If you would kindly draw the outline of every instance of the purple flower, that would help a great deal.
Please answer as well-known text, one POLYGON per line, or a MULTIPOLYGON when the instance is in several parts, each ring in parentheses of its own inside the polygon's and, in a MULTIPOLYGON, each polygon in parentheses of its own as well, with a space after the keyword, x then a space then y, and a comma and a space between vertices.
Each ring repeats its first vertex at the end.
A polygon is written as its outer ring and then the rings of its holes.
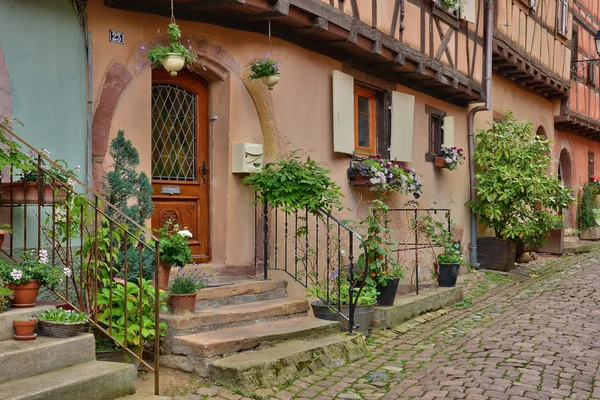
POLYGON ((145 46, 141 46, 141 50, 144 51, 145 51, 145 46))
POLYGON ((266 52, 265 55, 265 57, 269 57, 269 52, 266 52))
POLYGON ((281 61, 280 60, 279 65, 283 65, 283 62, 281 61))

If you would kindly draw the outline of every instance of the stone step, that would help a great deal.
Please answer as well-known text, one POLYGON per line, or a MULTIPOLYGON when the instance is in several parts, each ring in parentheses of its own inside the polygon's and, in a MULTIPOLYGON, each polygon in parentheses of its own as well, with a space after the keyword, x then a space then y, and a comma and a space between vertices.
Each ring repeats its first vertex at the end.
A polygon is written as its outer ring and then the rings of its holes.
POLYGON ((15 379, 20 379, 44 373, 73 365, 95 360, 95 341, 93 335, 83 333, 71 338, 52 338, 39 335, 35 341, 16 341, 12 339, 0 342, 0 384, 15 379))
POLYGON ((308 302, 303 299, 296 300, 290 299, 276 299, 202 310, 195 311, 197 312, 180 315, 163 314, 160 319, 168 324, 167 334, 165 338, 165 348, 169 354, 170 341, 175 336, 188 335, 204 331, 248 325, 256 323, 285 319, 302 316, 306 316, 310 308, 308 302))
POLYGON ((197 292, 196 297, 196 309, 203 309, 220 307, 247 303, 267 300, 283 298, 287 297, 287 281, 280 281, 265 280, 261 281, 247 281, 202 289, 197 292))
POLYGON ((263 345, 294 339, 304 339, 321 337, 341 332, 339 322, 322 320, 310 317, 302 317, 272 322, 261 323, 247 326, 216 330, 192 335, 174 337, 173 353, 177 354, 190 355, 206 358, 253 349, 263 345))
POLYGON ((232 388, 238 388, 247 396, 251 396, 254 391, 259 388, 271 387, 283 384, 290 379, 309 374, 318 369, 338 367, 349 361, 354 361, 363 357, 366 351, 364 337, 359 334, 349 335, 341 333, 320 338, 307 340, 292 340, 271 347, 256 351, 242 353, 218 359, 210 364, 209 369, 211 378, 225 383, 232 388))
POLYGON ((145 394, 136 394, 132 395, 123 397, 119 397, 119 398, 115 400, 169 400, 172 398, 165 396, 160 396, 145 394))
POLYGON ((0 399, 11 400, 109 400, 135 393, 135 385, 137 374, 133 365, 128 363, 118 363, 110 362, 91 361, 84 363, 56 370, 42 374, 0 384, 0 399))
POLYGON ((37 316, 49 309, 53 309, 56 307, 49 305, 41 305, 28 308, 13 308, 0 314, 0 341, 13 340, 14 331, 13 322, 14 320, 25 319, 32 316, 37 316))

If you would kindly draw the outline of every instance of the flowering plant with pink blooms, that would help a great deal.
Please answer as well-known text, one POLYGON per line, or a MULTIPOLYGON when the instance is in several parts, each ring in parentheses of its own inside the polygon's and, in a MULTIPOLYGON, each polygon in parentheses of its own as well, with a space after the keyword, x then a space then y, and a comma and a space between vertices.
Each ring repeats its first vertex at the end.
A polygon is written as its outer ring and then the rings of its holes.
POLYGON ((465 158, 463 154, 463 149, 455 147, 448 147, 442 146, 440 151, 437 155, 444 158, 444 160, 449 170, 456 170, 464 162, 465 158))
POLYGON ((51 287, 55 287, 62 282, 67 277, 71 276, 72 271, 68 268, 62 268, 49 263, 47 250, 41 249, 36 256, 36 252, 32 251, 22 253, 21 262, 13 263, 4 260, 0 260, 0 280, 8 283, 19 284, 24 284, 34 279, 46 286, 51 287))
POLYGON ((361 161, 354 161, 348 171, 349 178, 360 176, 368 178, 368 185, 372 190, 383 193, 385 192, 409 194, 413 194, 414 198, 419 198, 422 192, 422 184, 420 178, 415 170, 403 166, 400 162, 382 159, 378 157, 370 157, 361 161))

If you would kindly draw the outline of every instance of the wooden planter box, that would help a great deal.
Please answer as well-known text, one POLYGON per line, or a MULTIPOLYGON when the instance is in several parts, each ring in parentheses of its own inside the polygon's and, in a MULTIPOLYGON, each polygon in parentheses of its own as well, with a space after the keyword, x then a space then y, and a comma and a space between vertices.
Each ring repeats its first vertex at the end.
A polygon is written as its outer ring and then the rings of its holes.
POLYGON ((434 163, 435 167, 449 169, 448 165, 445 160, 444 157, 440 156, 435 156, 434 163))
POLYGON ((546 243, 542 247, 537 250, 539 252, 555 254, 562 254, 564 251, 564 229, 551 229, 548 236, 546 243))
POLYGON ((514 266, 517 250, 517 242, 491 237, 484 237, 482 238, 478 238, 477 245, 477 253, 478 261, 481 265, 481 268, 503 271, 510 271, 514 266))
POLYGON ((357 176, 353 176, 349 177, 349 181, 351 186, 364 187, 368 187, 372 186, 371 182, 370 181, 371 177, 367 177, 360 175, 355 175, 357 176))
POLYGON ((54 203, 64 203, 67 196, 67 190, 57 185, 54 187, 49 184, 43 184, 42 191, 42 197, 40 200, 40 189, 37 182, 12 182, 12 186, 10 182, 2 182, 2 194, 0 200, 0 204, 11 204, 15 205, 26 204, 37 204, 50 205, 54 203))
POLYGON ((600 227, 595 227, 593 228, 589 228, 583 229, 582 228, 580 237, 584 240, 596 240, 600 239, 600 227))

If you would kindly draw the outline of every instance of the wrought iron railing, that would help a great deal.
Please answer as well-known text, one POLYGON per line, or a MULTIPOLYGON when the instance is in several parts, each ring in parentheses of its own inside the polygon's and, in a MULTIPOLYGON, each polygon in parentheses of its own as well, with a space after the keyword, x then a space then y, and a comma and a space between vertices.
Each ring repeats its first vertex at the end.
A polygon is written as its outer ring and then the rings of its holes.
POLYGON ((367 248, 361 235, 334 216, 323 210, 313 214, 307 210, 287 213, 279 209, 258 204, 255 208, 255 266, 262 269, 262 275, 265 280, 269 278, 269 271, 280 271, 288 275, 303 286, 333 312, 339 315, 345 328, 351 334, 356 328, 354 316, 359 297, 364 287, 363 282, 368 269, 367 248), (343 312, 346 307, 348 312, 343 312))
MULTIPOLYGON (((144 227, 139 225, 60 165, 15 134, 6 122, 0 122, 0 135, 11 140, 19 146, 11 151, 28 155, 33 166, 27 173, 31 182, 22 182, 23 172, 13 167, 3 170, 0 179, 0 222, 8 222, 11 226, 10 238, 2 247, 2 254, 14 262, 19 259, 22 252, 46 250, 52 266, 62 269, 65 274, 64 283, 50 289, 59 299, 78 311, 87 313, 89 322, 95 333, 104 335, 154 373, 156 395, 159 390, 159 353, 160 327, 159 316, 161 297, 158 287, 143 276, 158 282, 159 240, 144 227), (153 340, 154 360, 152 364, 143 359, 142 351, 147 338, 152 338, 152 325, 154 325, 153 340), (115 322, 119 316, 123 316, 123 324, 115 322), (119 301, 126 296, 128 301, 119 301)), ((4 154, 8 154, 10 150, 4 147, 4 154)))

